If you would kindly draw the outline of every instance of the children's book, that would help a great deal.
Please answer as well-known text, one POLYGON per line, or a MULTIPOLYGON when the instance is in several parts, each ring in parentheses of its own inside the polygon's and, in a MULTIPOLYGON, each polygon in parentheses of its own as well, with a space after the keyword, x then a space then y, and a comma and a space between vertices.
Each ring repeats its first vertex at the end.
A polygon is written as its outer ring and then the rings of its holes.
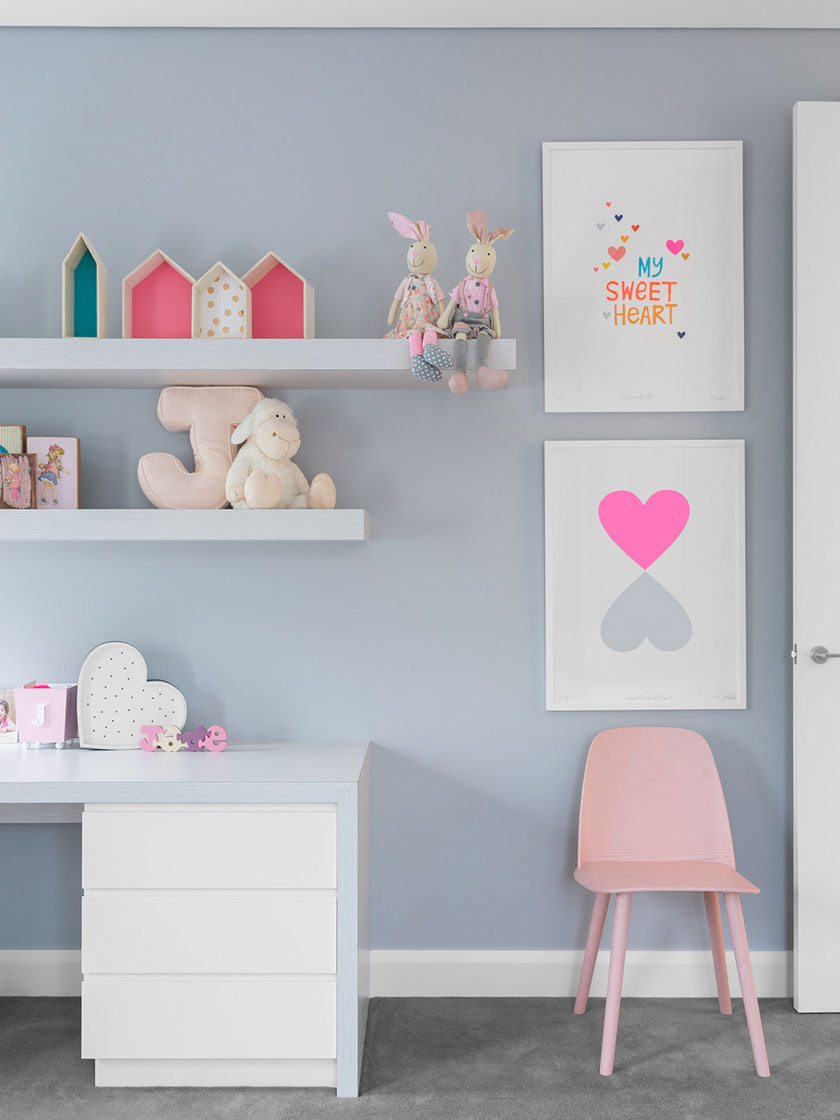
POLYGON ((5 453, 23 453, 26 449, 26 428, 22 425, 0 425, 0 454, 5 453))

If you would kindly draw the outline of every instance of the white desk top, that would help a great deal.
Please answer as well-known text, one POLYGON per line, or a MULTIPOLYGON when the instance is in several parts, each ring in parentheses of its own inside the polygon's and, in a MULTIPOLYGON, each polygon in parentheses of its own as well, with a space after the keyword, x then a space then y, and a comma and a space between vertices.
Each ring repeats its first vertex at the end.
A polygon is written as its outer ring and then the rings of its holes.
POLYGON ((221 802, 335 801, 359 779, 369 750, 367 741, 335 741, 327 742, 232 743, 222 752, 145 752, 139 750, 25 749, 19 744, 0 745, 0 803, 150 802, 154 803, 221 802))

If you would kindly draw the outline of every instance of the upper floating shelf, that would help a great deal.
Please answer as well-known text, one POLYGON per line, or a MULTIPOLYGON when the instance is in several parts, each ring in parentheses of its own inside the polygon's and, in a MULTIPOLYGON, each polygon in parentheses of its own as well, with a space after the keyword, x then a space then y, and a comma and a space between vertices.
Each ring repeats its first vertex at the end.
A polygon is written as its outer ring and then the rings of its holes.
MULTIPOLYGON (((82 338, 56 339, 0 338, 0 388, 161 388, 171 385, 252 385, 261 389, 343 388, 348 389, 421 389, 430 385, 411 375, 407 341, 378 339, 104 339, 82 338)), ((512 372, 516 367, 516 339, 501 339, 490 344, 490 364, 512 372)), ((476 368, 476 343, 468 343, 468 369, 476 368)), ((451 353, 455 343, 444 339, 441 346, 451 353)), ((447 372, 437 386, 447 386, 447 372)))

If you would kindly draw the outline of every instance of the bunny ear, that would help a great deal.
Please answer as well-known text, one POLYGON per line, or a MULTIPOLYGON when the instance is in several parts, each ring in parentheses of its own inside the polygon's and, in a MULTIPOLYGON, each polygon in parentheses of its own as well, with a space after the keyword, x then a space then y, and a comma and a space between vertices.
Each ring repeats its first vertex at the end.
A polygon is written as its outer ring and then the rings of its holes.
POLYGON ((499 227, 491 232, 488 238, 488 243, 491 244, 496 240, 504 240, 511 236, 511 234, 516 231, 512 228, 499 227))
POLYGON ((388 216, 394 229, 404 237, 414 240, 421 239, 418 225, 399 213, 393 212, 388 212, 388 216))
POLYGON ((430 227, 428 223, 424 221, 421 221, 417 223, 421 237, 421 240, 428 240, 430 232, 430 227))
POLYGON ((481 210, 472 210, 467 213, 467 218, 466 222, 468 230, 474 235, 477 241, 482 242, 485 236, 487 221, 485 212, 481 210))

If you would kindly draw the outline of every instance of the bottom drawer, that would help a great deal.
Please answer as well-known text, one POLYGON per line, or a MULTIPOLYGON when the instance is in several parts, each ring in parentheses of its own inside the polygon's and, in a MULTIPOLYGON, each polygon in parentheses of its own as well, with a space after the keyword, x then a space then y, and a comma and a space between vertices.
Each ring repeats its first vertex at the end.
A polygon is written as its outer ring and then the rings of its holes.
POLYGON ((336 989, 334 980, 140 980, 90 980, 82 984, 82 1058, 137 1058, 272 1059, 334 1058, 336 1054, 336 989))

